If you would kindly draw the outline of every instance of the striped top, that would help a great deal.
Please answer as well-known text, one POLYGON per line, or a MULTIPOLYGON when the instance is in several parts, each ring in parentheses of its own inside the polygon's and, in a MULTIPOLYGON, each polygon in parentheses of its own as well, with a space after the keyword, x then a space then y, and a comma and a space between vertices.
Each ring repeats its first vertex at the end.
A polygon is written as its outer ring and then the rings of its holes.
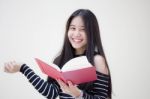
MULTIPOLYGON (((56 99, 58 97, 61 99, 75 99, 75 98, 68 94, 62 92, 59 85, 53 82, 50 83, 50 82, 45 81, 42 79, 36 74, 35 73, 30 67, 25 64, 24 63, 21 67, 20 72, 21 72, 26 76, 29 81, 39 93, 40 93, 48 99, 56 99)), ((108 96, 109 86, 110 88, 109 83, 109 76, 98 72, 96 72, 97 74, 97 80, 94 81, 93 88, 90 90, 87 91, 89 92, 83 91, 83 99, 106 99, 108 96)))

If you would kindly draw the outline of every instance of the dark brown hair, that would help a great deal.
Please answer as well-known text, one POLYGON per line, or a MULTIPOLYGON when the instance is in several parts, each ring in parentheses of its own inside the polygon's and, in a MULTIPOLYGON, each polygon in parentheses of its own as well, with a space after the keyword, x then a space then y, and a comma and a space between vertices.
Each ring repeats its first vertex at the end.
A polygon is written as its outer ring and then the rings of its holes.
MULTIPOLYGON (((61 69, 63 65, 68 61, 73 58, 74 58, 75 52, 75 51, 71 45, 69 41, 67 33, 68 33, 68 30, 70 26, 71 21, 76 17, 79 16, 83 19, 84 24, 85 28, 85 32, 87 33, 87 46, 85 54, 87 57, 89 62, 94 65, 94 58, 95 52, 100 55, 104 57, 106 62, 106 64, 108 68, 109 71, 109 69, 104 52, 101 40, 99 27, 98 22, 96 17, 90 10, 86 9, 79 9, 72 13, 72 14, 69 18, 66 25, 66 28, 64 42, 62 50, 59 55, 59 56, 55 58, 54 63, 57 64, 61 69)), ((89 83, 85 84, 81 84, 81 89, 88 89, 92 84, 93 83, 89 83)), ((109 96, 111 99, 111 76, 110 79, 110 85, 109 96)), ((52 80, 50 79, 52 78, 48 78, 48 81, 52 80)), ((109 77, 110 75, 110 70, 109 72, 109 77)))

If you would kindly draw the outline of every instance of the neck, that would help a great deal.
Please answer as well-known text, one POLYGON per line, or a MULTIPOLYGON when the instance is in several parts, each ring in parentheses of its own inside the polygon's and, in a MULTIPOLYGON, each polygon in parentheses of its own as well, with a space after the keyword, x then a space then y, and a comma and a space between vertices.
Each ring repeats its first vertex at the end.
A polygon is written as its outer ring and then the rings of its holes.
POLYGON ((76 50, 75 54, 78 55, 84 54, 85 50, 76 50))

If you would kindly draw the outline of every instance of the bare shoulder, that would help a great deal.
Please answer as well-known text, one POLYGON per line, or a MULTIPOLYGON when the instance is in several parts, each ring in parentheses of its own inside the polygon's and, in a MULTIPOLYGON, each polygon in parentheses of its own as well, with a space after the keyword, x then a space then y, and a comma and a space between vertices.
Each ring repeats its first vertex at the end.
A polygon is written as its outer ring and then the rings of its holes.
POLYGON ((109 74, 108 69, 106 65, 106 62, 104 57, 100 55, 99 56, 98 54, 94 56, 94 63, 97 71, 101 73, 109 75, 107 74, 109 74))

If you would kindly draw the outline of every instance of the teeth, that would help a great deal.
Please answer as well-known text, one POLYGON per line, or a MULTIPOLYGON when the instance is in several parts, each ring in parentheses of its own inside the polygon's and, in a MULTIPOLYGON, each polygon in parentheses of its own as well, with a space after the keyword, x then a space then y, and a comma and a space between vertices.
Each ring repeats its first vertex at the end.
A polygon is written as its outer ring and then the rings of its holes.
POLYGON ((76 39, 72 39, 76 42, 80 42, 82 40, 76 39))

